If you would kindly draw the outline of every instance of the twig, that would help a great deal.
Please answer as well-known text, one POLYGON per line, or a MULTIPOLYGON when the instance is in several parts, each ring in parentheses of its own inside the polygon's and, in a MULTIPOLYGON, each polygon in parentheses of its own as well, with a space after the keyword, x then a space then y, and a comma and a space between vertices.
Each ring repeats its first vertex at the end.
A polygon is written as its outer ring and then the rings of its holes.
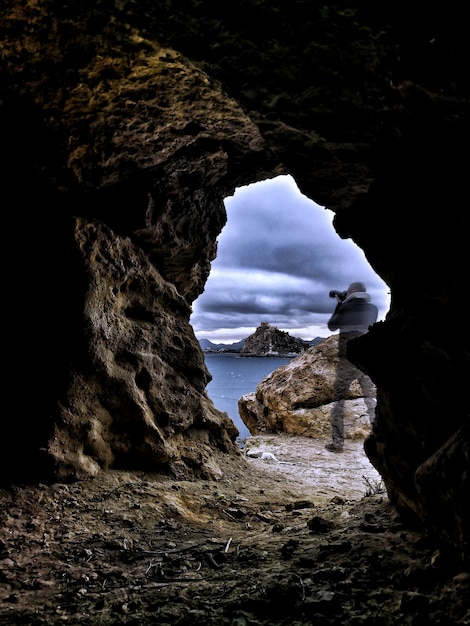
POLYGON ((292 574, 298 578, 301 586, 302 591, 302 595, 301 600, 304 601, 305 599, 305 588, 304 583, 301 577, 296 574, 292 574))
POLYGON ((206 558, 206 559, 211 566, 216 569, 220 569, 221 567, 221 565, 215 561, 215 560, 212 554, 210 552, 205 554, 206 558))
POLYGON ((137 484, 134 482, 127 482, 129 483, 124 483, 118 486, 117 487, 106 494, 94 496, 93 500, 103 500, 107 499, 113 495, 116 492, 126 487, 131 486, 137 484))
POLYGON ((227 515, 228 517, 234 521, 238 521, 233 516, 224 509, 222 509, 223 513, 227 515))

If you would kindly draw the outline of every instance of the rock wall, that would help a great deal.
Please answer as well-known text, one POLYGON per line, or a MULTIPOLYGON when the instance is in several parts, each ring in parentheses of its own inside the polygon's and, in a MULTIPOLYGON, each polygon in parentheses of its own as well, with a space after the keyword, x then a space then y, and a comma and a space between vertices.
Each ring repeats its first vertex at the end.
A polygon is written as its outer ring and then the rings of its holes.
POLYGON ((8 351, 8 388, 15 391, 15 409, 5 421, 1 458, 2 480, 69 480, 96 474, 103 468, 139 468, 192 476, 220 477, 217 455, 240 455, 235 442, 238 432, 227 415, 216 410, 204 391, 210 377, 189 321, 192 301, 202 292, 216 251, 216 238, 226 221, 223 199, 243 180, 252 180, 276 169, 256 126, 215 81, 180 54, 146 38, 109 14, 96 11, 69 21, 52 3, 44 2, 31 9, 13 1, 2 6, 3 67, 1 108, 3 189, 9 206, 6 217, 9 232, 17 235, 12 250, 15 259, 8 283, 13 341, 8 351))
POLYGON ((1 479, 68 480, 110 467, 140 467, 188 475, 219 476, 217 458, 237 455, 233 425, 206 398, 208 374, 189 322, 191 303, 202 291, 216 251, 215 240, 226 219, 222 200, 239 185, 290 172, 305 195, 335 211, 338 235, 355 240, 392 292, 390 316, 350 348, 353 359, 369 372, 378 389, 377 419, 365 449, 385 480, 391 501, 401 512, 419 520, 462 558, 468 558, 469 514, 460 512, 468 492, 468 405, 466 397, 470 349, 462 324, 468 276, 462 252, 468 243, 470 81, 468 73, 469 43, 463 6, 438 3, 423 9, 405 2, 367 4, 346 0, 334 4, 295 2, 165 2, 100 0, 90 8, 77 2, 3 0, 1 11, 0 123, 5 231, 9 242, 4 289, 10 340, 6 353, 8 402, 1 439, 1 479), (432 492, 433 474, 439 474, 440 489, 432 492))

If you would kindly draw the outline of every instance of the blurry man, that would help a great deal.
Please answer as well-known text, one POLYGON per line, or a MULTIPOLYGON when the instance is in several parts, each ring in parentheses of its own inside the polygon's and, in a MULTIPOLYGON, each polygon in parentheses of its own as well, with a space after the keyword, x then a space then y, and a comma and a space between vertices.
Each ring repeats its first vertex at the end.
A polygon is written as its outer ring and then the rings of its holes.
POLYGON ((330 291, 330 296, 336 298, 337 304, 328 324, 329 330, 334 331, 339 330, 339 355, 334 385, 333 408, 331 414, 332 442, 325 446, 327 450, 334 452, 342 452, 344 447, 344 403, 353 380, 359 381, 371 424, 375 417, 375 403, 376 389, 369 377, 348 360, 346 350, 348 341, 367 332, 369 327, 377 321, 378 309, 372 302, 363 282, 352 282, 346 292, 330 291))

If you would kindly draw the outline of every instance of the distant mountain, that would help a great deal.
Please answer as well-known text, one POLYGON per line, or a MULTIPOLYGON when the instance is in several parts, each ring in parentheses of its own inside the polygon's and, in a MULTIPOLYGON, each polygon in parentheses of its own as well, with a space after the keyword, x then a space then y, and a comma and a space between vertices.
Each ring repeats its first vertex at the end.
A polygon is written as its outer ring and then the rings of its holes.
POLYGON ((308 340, 301 340, 309 346, 309 347, 314 346, 321 342, 324 338, 325 337, 315 337, 314 339, 308 340))
POLYGON ((206 339, 200 339, 199 342, 203 351, 206 352, 240 352, 242 349, 246 340, 247 339, 243 339, 237 342, 230 344, 226 344, 222 343, 216 344, 206 339))
MULTIPOLYGON (((246 338, 230 344, 220 343, 216 344, 207 339, 200 339, 199 342, 201 347, 204 352, 213 353, 227 352, 232 353, 241 353, 249 336, 246 338)), ((290 337, 287 333, 273 329, 267 325, 271 331, 277 331, 278 336, 284 344, 282 348, 283 353, 286 353, 285 336, 286 334, 295 344, 293 351, 288 351, 294 353, 300 352, 304 349, 318 344, 323 338, 319 337, 309 340, 304 340, 297 338, 290 337)), ((259 328, 263 328, 263 324, 259 328)), ((292 346, 292 342, 287 342, 291 344, 292 346)))

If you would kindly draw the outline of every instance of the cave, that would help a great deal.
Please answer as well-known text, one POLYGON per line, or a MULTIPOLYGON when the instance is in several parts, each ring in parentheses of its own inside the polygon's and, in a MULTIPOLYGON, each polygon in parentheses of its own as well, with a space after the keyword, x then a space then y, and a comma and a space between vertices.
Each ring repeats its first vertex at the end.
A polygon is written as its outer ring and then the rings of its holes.
POLYGON ((222 201, 238 187, 284 174, 292 175, 303 194, 334 212, 338 236, 355 241, 391 292, 388 318, 355 343, 350 357, 370 374, 378 389, 377 420, 364 449, 384 480, 391 503, 410 526, 422 525, 452 557, 468 568, 470 527, 468 510, 470 421, 465 392, 469 369, 469 344, 459 322, 466 319, 467 270, 464 255, 468 238, 470 87, 467 68, 469 46, 462 6, 434 5, 419 9, 402 2, 370 4, 346 0, 330 5, 303 2, 249 3, 100 1, 91 10, 73 3, 4 1, 1 8, 2 55, 0 112, 2 171, 9 267, 5 296, 9 326, 6 390, 12 396, 4 413, 0 470, 2 485, 68 483, 100 476, 111 470, 157 472, 163 476, 217 479, 227 458, 239 462, 235 428, 204 394, 209 375, 190 322, 191 304, 202 292, 216 254, 216 239, 227 219, 222 201))

